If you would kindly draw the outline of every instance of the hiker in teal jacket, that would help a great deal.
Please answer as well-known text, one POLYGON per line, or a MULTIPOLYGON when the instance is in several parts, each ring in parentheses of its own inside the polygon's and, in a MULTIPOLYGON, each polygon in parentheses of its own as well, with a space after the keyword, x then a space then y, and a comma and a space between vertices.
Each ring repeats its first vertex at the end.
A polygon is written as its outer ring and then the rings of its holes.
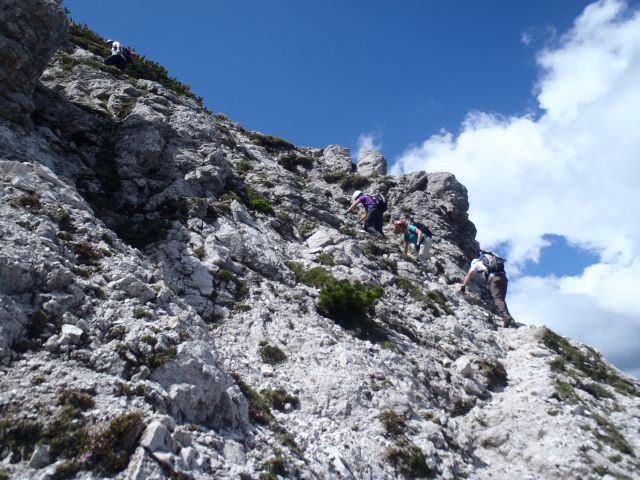
POLYGON ((431 244, 431 239, 426 235, 416 225, 410 224, 404 220, 398 220, 394 222, 394 234, 403 233, 403 252, 405 256, 408 254, 408 249, 409 245, 415 246, 416 260, 422 263, 426 261, 431 244))

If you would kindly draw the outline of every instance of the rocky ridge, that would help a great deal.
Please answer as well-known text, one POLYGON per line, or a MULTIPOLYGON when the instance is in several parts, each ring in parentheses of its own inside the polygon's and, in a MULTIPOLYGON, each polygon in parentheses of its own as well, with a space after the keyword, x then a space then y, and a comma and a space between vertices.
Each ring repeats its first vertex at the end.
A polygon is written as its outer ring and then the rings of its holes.
POLYGON ((87 44, 65 40, 66 19, 56 0, 4 0, 0 23, 0 243, 0 451, 0 475, 10 478, 299 478, 634 478, 640 470, 640 407, 638 382, 621 374, 589 347, 565 340, 542 326, 502 329, 481 284, 463 297, 455 290, 478 246, 469 218, 466 190, 451 174, 421 172, 400 177, 386 176, 386 160, 375 152, 365 152, 354 167, 348 149, 335 145, 324 148, 298 147, 278 138, 251 131, 158 83, 121 74, 103 65, 87 44), (432 227, 436 240, 427 266, 403 257, 390 230, 385 240, 374 240, 343 213, 355 188, 383 192, 389 199, 388 219, 412 214, 432 227))

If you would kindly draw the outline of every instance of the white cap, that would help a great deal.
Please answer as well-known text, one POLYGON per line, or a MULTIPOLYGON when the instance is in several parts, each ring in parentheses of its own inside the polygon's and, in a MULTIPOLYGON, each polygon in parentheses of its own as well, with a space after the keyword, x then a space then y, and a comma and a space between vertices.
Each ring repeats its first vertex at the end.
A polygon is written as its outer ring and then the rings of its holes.
POLYGON ((358 190, 356 190, 352 195, 351 199, 354 201, 362 194, 362 191, 358 190))

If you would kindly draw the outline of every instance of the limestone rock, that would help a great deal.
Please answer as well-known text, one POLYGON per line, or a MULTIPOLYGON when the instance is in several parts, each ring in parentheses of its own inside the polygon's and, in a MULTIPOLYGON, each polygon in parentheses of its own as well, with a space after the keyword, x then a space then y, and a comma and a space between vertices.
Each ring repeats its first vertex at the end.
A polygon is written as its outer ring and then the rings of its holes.
POLYGON ((349 149, 343 147, 338 145, 330 145, 323 150, 322 155, 322 166, 330 172, 337 172, 350 173, 352 169, 352 163, 349 149))
POLYGON ((387 161, 379 152, 366 149, 362 149, 359 153, 356 164, 358 174, 365 176, 378 175, 386 175, 387 171, 387 161))
MULTIPOLYGON (((620 478, 634 478, 639 448, 640 386, 583 345, 572 343, 571 356, 545 345, 545 327, 501 328, 485 285, 471 286, 464 297, 455 291, 478 248, 465 187, 447 172, 422 172, 387 178, 385 160, 374 152, 363 153, 355 170, 348 149, 335 145, 320 149, 278 144, 258 147, 255 136, 222 115, 211 115, 194 100, 155 82, 93 68, 102 58, 70 40, 42 71, 65 30, 59 2, 48 0, 5 0, 0 11, 0 363, 0 439, 34 437, 36 448, 10 449, 1 444, 2 471, 10 478, 53 478, 66 463, 50 434, 63 423, 99 446, 102 434, 119 435, 117 444, 133 451, 115 477, 142 480, 176 475, 197 480, 257 478, 271 465, 290 478, 398 478, 408 457, 440 479, 589 478, 605 470, 620 478), (371 189, 388 193, 390 218, 412 217, 433 229, 436 238, 426 265, 404 258, 387 222, 385 238, 373 238, 344 213, 349 198, 339 181, 354 172, 369 176, 371 189), (592 365, 599 376, 590 377, 583 365, 592 365)), ((104 473, 87 461, 77 476, 87 480, 103 478, 104 473)))
POLYGON ((34 108, 31 96, 38 80, 51 55, 63 41, 66 31, 65 15, 58 1, 53 0, 4 1, 0 21, 0 82, 3 86, 0 90, 0 116, 22 123, 28 122, 28 116, 34 108))

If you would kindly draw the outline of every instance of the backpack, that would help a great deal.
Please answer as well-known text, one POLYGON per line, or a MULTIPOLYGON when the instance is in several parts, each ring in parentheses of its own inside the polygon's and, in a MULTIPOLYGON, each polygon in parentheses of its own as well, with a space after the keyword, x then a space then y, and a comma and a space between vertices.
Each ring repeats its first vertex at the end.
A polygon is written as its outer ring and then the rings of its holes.
POLYGON ((123 56, 127 62, 128 63, 133 63, 133 62, 137 55, 133 50, 127 47, 123 48, 123 56))
POLYGON ((388 205, 386 200, 383 194, 382 193, 378 193, 372 196, 376 201, 376 204, 380 211, 384 213, 387 209, 388 205))
POLYGON ((428 238, 432 238, 433 237, 433 233, 431 231, 425 224, 418 222, 411 221, 410 224, 414 226, 420 230, 424 236, 428 238))
POLYGON ((488 273, 504 273, 504 265, 506 260, 500 257, 493 252, 489 252, 481 251, 480 259, 487 268, 488 273))

